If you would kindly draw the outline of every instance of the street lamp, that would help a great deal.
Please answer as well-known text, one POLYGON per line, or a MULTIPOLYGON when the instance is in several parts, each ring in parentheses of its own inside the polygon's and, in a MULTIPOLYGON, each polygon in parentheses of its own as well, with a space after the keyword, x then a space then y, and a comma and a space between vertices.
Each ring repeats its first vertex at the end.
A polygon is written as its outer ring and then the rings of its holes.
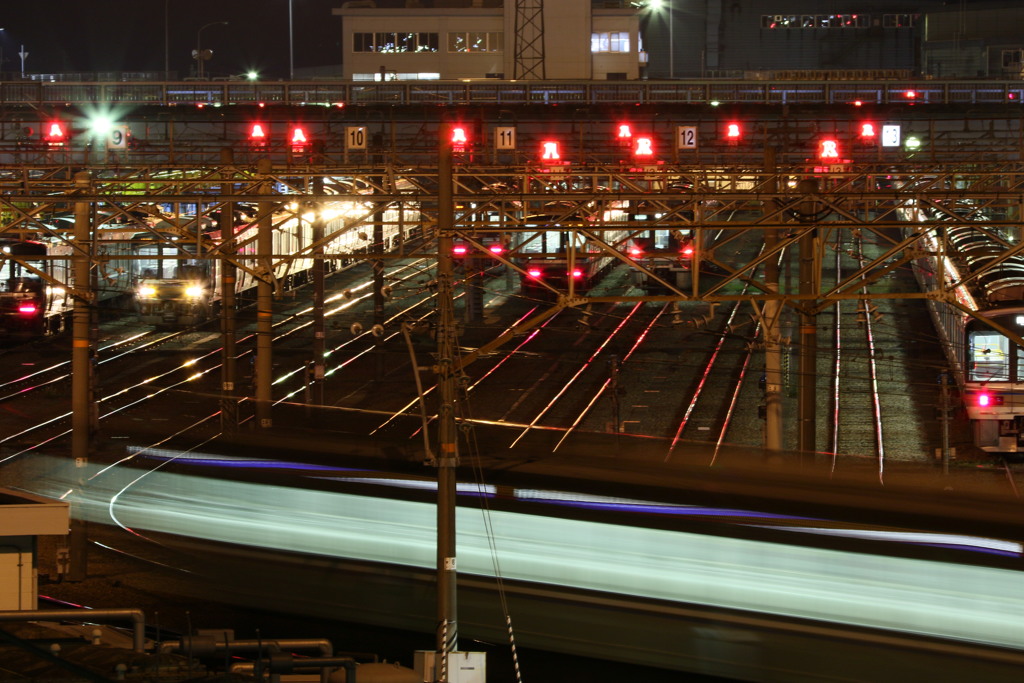
POLYGON ((669 34, 669 79, 674 78, 674 47, 673 26, 674 22, 673 9, 671 0, 650 0, 649 7, 656 11, 665 10, 667 15, 669 34))
POLYGON ((214 22, 211 22, 200 27, 197 32, 195 58, 198 62, 198 70, 197 74, 199 78, 204 78, 204 61, 209 57, 204 55, 201 46, 201 33, 208 27, 216 25, 227 25, 229 21, 218 21, 214 22))

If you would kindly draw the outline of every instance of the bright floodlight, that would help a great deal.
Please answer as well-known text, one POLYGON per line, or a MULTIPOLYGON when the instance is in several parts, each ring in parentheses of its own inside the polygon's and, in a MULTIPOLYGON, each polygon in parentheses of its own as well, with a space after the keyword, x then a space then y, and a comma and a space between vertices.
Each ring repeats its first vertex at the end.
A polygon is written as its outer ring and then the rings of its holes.
POLYGON ((101 115, 96 115, 89 119, 89 127, 93 133, 99 136, 104 136, 109 135, 113 127, 113 120, 107 116, 101 115))
POLYGON ((259 74, 255 71, 251 71, 247 72, 247 79, 251 81, 257 80, 259 76, 259 74))

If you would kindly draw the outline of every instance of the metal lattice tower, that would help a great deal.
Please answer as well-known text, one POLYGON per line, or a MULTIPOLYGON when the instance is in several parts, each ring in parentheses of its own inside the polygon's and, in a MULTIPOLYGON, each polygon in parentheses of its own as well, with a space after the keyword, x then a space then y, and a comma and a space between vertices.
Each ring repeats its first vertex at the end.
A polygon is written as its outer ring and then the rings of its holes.
POLYGON ((514 79, 546 79, 544 47, 544 23, 543 0, 516 0, 514 59, 514 79))

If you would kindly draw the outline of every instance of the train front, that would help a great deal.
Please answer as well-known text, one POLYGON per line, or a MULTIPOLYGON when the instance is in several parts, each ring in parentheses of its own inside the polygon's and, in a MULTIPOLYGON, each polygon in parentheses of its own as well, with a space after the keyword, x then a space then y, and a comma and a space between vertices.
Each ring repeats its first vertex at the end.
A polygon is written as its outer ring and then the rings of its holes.
POLYGON ((201 323, 211 316, 211 304, 214 292, 214 261, 195 258, 194 245, 177 243, 163 239, 150 233, 142 233, 133 238, 135 254, 141 258, 137 261, 139 275, 136 288, 136 304, 140 322, 162 326, 187 326, 201 323))
POLYGON ((6 240, 0 242, 2 257, 0 261, 0 321, 3 333, 10 335, 36 335, 44 333, 48 306, 47 295, 47 284, 42 274, 48 272, 47 247, 42 243, 26 241, 6 240))

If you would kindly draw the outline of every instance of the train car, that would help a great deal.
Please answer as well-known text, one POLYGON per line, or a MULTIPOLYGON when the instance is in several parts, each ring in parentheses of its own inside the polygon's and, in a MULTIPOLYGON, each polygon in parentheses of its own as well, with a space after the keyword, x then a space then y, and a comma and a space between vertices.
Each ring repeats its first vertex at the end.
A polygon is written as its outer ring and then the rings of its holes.
MULTIPOLYGON (((219 225, 203 230, 196 236, 194 230, 198 223, 191 220, 192 231, 161 232, 157 230, 135 235, 132 241, 138 279, 135 291, 138 316, 143 323, 165 326, 191 326, 207 320, 217 312, 221 298, 221 259, 211 254, 224 242, 219 225)), ((365 223, 375 212, 365 202, 331 202, 321 208, 326 239, 323 249, 329 272, 355 264, 361 254, 395 250, 408 235, 409 230, 418 222, 418 214, 407 208, 390 208, 380 213, 382 231, 380 243, 375 242, 365 223)), ((309 281, 316 258, 311 248, 313 242, 312 213, 300 214, 297 205, 292 204, 271 216, 274 291, 293 289, 309 281)), ((259 285, 255 267, 257 250, 258 217, 254 208, 240 205, 240 214, 235 217, 234 246, 231 250, 245 267, 237 269, 235 296, 241 301, 259 285)))
MULTIPOLYGON (((523 219, 522 229, 512 234, 510 253, 521 270, 520 279, 522 291, 535 294, 550 292, 544 284, 559 289, 567 289, 571 281, 575 293, 586 293, 599 282, 618 260, 615 255, 586 237, 579 230, 595 230, 598 226, 594 217, 582 215, 578 212, 566 214, 555 211, 528 215, 523 219)), ((602 230, 600 235, 604 243, 614 249, 621 249, 628 236, 628 230, 620 229, 602 230)))
POLYGON ((1024 337, 1024 256, 1016 254, 995 263, 1013 242, 998 229, 980 225, 945 228, 948 251, 943 253, 936 228, 919 227, 924 255, 913 262, 914 272, 923 290, 930 291, 942 284, 953 287, 955 299, 961 308, 930 298, 927 303, 949 363, 951 376, 959 387, 964 408, 972 425, 975 447, 991 453, 1024 453, 1024 348, 1014 343, 1005 331, 1024 337), (963 284, 959 284, 984 267, 985 272, 963 284))
MULTIPOLYGON (((0 239, 0 244, 4 257, 0 265, 0 334, 28 338, 58 333, 66 329, 74 303, 67 292, 75 287, 72 246, 68 241, 51 236, 34 240, 0 239)), ((89 285, 97 309, 116 310, 130 295, 134 281, 132 260, 126 258, 130 250, 120 234, 94 241, 90 271, 91 281, 89 285)))
POLYGON ((0 243, 0 310, 0 330, 3 334, 13 336, 37 336, 43 334, 53 307, 54 289, 46 279, 52 276, 52 263, 47 257, 48 246, 43 242, 2 239, 0 243))

